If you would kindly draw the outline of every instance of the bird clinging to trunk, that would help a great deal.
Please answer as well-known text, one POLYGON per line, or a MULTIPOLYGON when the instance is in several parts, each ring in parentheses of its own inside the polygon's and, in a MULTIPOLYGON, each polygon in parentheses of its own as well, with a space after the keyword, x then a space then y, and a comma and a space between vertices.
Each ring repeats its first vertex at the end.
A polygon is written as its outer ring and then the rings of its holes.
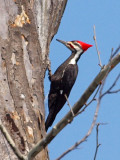
POLYGON ((55 118, 57 114, 62 108, 66 102, 66 97, 69 97, 70 92, 75 82, 78 72, 78 68, 77 63, 83 53, 90 47, 92 47, 92 45, 84 43, 85 42, 77 41, 70 41, 66 42, 61 40, 56 40, 63 44, 72 51, 72 52, 70 56, 67 60, 60 65, 55 72, 50 78, 51 82, 50 91, 48 96, 48 100, 49 114, 45 123, 45 128, 47 132, 48 129, 52 124, 55 119, 55 118))

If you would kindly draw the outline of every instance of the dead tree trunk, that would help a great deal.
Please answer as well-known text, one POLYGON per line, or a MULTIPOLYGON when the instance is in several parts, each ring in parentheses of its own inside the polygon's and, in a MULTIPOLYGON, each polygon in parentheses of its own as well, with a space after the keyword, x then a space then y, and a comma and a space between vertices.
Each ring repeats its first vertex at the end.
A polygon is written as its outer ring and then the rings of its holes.
MULTIPOLYGON (((53 37, 56 33, 58 29, 67 1, 68 0, 31 0, 27 1, 23 0, 0 0, 0 119, 15 143, 16 147, 24 154, 25 154, 41 139, 46 136, 44 124, 45 119, 44 102, 44 85, 43 87, 45 72, 48 66, 48 61, 49 45, 53 37)), ((14 160, 18 159, 18 158, 9 145, 1 131, 0 133, 0 154, 1 160, 14 160)), ((44 160, 48 159, 47 149, 45 149, 39 153, 35 159, 44 160)))

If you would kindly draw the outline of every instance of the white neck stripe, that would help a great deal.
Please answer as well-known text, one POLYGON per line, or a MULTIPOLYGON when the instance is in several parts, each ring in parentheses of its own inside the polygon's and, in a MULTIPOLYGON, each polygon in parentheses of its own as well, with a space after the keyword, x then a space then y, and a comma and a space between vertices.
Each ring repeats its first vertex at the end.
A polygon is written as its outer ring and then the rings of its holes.
POLYGON ((81 51, 78 51, 75 55, 70 61, 69 64, 76 64, 79 57, 81 53, 81 51))

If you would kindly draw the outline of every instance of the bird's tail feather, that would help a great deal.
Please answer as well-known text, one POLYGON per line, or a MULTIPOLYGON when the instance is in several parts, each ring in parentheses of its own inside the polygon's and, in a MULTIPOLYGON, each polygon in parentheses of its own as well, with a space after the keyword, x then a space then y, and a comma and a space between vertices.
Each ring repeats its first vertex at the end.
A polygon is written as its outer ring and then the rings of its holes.
POLYGON ((55 113, 51 112, 50 112, 45 123, 45 128, 47 132, 48 129, 52 124, 55 119, 56 115, 55 113))

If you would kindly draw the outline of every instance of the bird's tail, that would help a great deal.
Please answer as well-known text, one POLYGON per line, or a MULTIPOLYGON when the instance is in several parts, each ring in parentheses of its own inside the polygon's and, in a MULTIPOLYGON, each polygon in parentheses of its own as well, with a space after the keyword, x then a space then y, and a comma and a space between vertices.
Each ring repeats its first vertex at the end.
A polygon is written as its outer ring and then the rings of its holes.
POLYGON ((55 119, 56 115, 54 111, 54 113, 52 112, 50 112, 46 120, 45 125, 46 133, 48 129, 52 124, 55 119))

